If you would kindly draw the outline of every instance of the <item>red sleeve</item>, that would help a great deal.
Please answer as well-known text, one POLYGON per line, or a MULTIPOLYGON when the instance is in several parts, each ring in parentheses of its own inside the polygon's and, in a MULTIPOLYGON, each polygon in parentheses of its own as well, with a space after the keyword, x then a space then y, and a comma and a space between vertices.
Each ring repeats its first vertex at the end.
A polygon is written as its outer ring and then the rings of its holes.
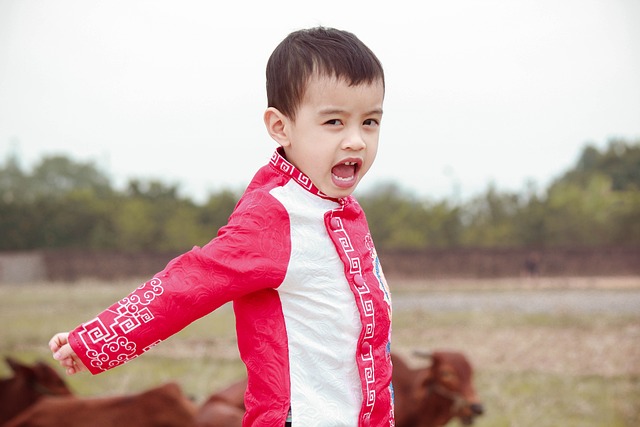
POLYGON ((147 350, 225 303, 261 289, 278 287, 284 278, 290 251, 289 223, 287 213, 281 205, 267 193, 254 193, 243 198, 232 215, 228 225, 219 230, 218 236, 202 248, 196 247, 171 261, 164 270, 91 320, 80 325, 69 334, 70 345, 92 374, 96 374, 131 360, 147 350))

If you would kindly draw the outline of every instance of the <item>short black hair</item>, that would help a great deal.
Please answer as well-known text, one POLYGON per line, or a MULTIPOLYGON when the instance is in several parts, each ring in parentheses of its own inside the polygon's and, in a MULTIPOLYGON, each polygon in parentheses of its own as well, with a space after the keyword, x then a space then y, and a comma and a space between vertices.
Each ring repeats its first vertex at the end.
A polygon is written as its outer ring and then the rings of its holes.
POLYGON ((381 80, 384 88, 384 72, 381 63, 373 52, 352 33, 332 28, 322 27, 313 28, 300 30, 291 33, 275 48, 268 61, 266 71, 266 83, 268 107, 274 107, 289 118, 294 119, 296 111, 304 96, 309 78, 315 73, 346 80, 351 86, 363 83, 372 83, 377 80, 381 80))

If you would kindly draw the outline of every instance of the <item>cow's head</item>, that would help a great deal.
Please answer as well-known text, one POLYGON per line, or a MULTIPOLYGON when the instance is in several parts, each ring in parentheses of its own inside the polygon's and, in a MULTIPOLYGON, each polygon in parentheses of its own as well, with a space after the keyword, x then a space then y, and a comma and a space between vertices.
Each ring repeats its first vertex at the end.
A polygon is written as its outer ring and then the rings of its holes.
POLYGON ((463 353, 448 351, 437 351, 429 354, 422 353, 421 356, 429 358, 432 362, 430 368, 424 371, 424 376, 418 379, 422 393, 422 402, 423 408, 432 408, 431 417, 435 416, 437 420, 436 424, 418 424, 421 425, 444 425, 450 420, 455 417, 459 418, 463 424, 468 425, 472 424, 476 416, 483 414, 484 409, 477 396, 473 383, 473 368, 463 353))
POLYGON ((20 363, 13 358, 7 357, 6 362, 11 368, 15 375, 15 378, 24 380, 26 385, 34 394, 41 395, 51 395, 55 396, 64 395, 69 395, 72 393, 64 381, 54 369, 46 363, 39 361, 32 365, 28 365, 20 363))
POLYGON ((0 380, 0 424, 46 395, 69 395, 71 392, 66 384, 53 368, 43 362, 38 362, 32 365, 23 364, 10 357, 6 357, 6 362, 12 370, 14 375, 12 377, 0 380))

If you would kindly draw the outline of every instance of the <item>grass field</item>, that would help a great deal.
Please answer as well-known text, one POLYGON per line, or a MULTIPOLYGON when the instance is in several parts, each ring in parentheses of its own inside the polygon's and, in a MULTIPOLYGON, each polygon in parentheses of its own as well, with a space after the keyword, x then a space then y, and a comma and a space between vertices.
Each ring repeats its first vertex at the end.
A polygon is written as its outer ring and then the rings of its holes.
MULTIPOLYGON (((420 364, 410 356, 414 349, 456 349, 466 353, 476 368, 476 387, 487 411, 475 424, 480 427, 558 427, 640 427, 640 308, 634 313, 617 313, 614 307, 605 312, 555 312, 499 311, 482 309, 429 311, 414 307, 394 310, 393 350, 406 356, 412 364, 420 364)), ((213 391, 245 375, 237 354, 231 306, 225 306, 190 326, 133 362, 98 376, 83 374, 66 379, 76 394, 86 396, 128 393, 143 390, 167 381, 177 380, 187 393, 200 401, 213 391)), ((43 359, 55 366, 47 347, 48 340, 55 332, 67 330, 88 319, 133 289, 138 283, 134 281, 111 283, 85 281, 76 283, 0 285, 0 355, 9 355, 27 362, 43 359)), ((414 295, 447 294, 448 290, 477 295, 491 290, 531 286, 520 279, 483 281, 411 283, 394 283, 394 301, 414 295)), ((640 277, 623 282, 601 280, 595 285, 607 292, 629 292, 640 289, 640 277)), ((543 282, 536 284, 552 291, 555 286, 594 286, 594 281, 579 282, 543 282)), ((0 362, 0 377, 9 375, 9 368, 0 362)), ((526 295, 521 302, 526 307, 526 295)))

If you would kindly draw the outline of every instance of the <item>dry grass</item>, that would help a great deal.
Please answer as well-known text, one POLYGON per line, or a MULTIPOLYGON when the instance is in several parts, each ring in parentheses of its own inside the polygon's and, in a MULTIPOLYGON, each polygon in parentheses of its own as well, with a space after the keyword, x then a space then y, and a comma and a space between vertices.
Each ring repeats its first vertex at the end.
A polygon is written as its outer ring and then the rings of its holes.
MULTIPOLYGON (((394 310, 394 350, 409 357, 416 347, 431 349, 447 348, 465 351, 476 367, 476 385, 488 412, 478 420, 477 426, 521 426, 552 427, 558 426, 603 427, 640 426, 640 306, 637 314, 618 314, 614 309, 604 314, 578 313, 536 313, 477 310, 431 312, 418 308, 394 310)), ((95 395, 134 392, 171 380, 177 380, 189 394, 201 401, 213 390, 243 376, 245 371, 237 356, 232 310, 228 305, 197 322, 135 361, 112 371, 93 377, 85 374, 67 378, 77 395, 95 395)), ((0 285, 0 320, 4 326, 0 335, 0 355, 10 355, 29 362, 38 359, 51 360, 46 344, 52 333, 70 329, 121 297, 137 285, 136 281, 108 283, 86 281, 74 284, 0 285)), ((605 279, 509 279, 476 281, 466 280, 443 280, 426 282, 397 282, 395 295, 435 292, 440 295, 449 291, 478 293, 499 289, 597 289, 615 292, 628 292, 640 289, 640 278, 605 279)), ((8 374, 7 366, 1 365, 0 376, 8 374)))

